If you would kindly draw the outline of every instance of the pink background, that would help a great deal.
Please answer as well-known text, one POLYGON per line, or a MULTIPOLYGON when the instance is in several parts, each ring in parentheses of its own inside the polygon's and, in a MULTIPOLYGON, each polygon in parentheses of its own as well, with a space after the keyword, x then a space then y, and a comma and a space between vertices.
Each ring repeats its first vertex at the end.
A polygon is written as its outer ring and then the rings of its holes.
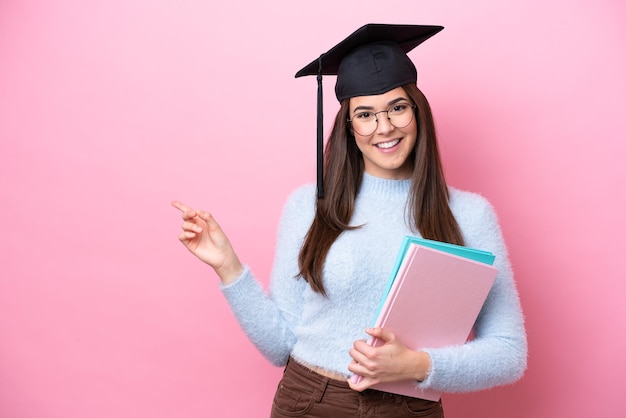
MULTIPOLYGON (((626 8, 622 0, 433 1, 283 2, 238 2, 115 0, 109 2, 2 0, 0 4, 0 410, 1 418, 204 417, 266 417, 281 370, 268 365, 241 333, 218 289, 216 276, 178 243, 179 215, 168 203, 174 198, 213 211, 243 258, 266 284, 272 261, 276 224, 285 197, 296 185, 314 180, 315 78, 293 79, 295 72, 362 24, 370 22, 442 24, 446 29, 410 54, 418 66, 419 83, 434 108, 448 180, 452 185, 484 194, 496 206, 510 250, 527 320, 530 347, 529 368, 524 379, 515 385, 475 394, 447 395, 444 399, 449 417, 626 417, 623 393, 626 364, 624 236, 626 69, 626 8)), ((333 94, 334 78, 325 81, 327 129, 337 108, 333 94)))

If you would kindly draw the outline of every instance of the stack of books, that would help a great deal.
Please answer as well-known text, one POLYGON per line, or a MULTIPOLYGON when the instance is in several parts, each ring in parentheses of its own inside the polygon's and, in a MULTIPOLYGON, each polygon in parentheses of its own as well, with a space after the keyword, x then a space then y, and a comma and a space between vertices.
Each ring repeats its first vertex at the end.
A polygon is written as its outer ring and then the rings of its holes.
MULTIPOLYGON (((464 344, 470 336, 474 324, 497 275, 497 270, 493 265, 495 257, 492 253, 467 247, 414 237, 407 236, 404 239, 391 274, 385 294, 382 300, 374 327, 383 327, 394 333, 407 347, 415 350, 444 347, 464 344)), ((440 399, 441 393, 434 390, 420 390, 414 380, 376 384, 373 389, 436 401, 440 399)), ((380 346, 384 342, 376 338, 370 338, 368 343, 373 346, 380 346)), ((355 374, 352 378, 355 383, 363 378, 355 374)))

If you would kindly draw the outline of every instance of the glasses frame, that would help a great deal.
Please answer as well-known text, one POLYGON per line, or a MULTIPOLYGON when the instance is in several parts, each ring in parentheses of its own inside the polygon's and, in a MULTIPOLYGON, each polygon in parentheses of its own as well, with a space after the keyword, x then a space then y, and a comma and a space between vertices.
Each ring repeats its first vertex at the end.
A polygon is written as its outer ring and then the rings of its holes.
POLYGON ((375 134, 378 127, 378 113, 387 113, 387 119, 391 125, 398 129, 401 129, 409 125, 413 120, 416 117, 415 112, 417 105, 415 104, 410 105, 411 111, 411 119, 403 126, 397 126, 394 124, 389 116, 389 112, 392 111, 393 107, 402 103, 395 103, 385 110, 381 110, 376 112, 368 112, 373 114, 375 118, 376 123, 373 131, 369 134, 363 134, 358 131, 355 127, 353 122, 354 118, 348 118, 347 120, 351 125, 353 130, 362 136, 371 136, 375 134))

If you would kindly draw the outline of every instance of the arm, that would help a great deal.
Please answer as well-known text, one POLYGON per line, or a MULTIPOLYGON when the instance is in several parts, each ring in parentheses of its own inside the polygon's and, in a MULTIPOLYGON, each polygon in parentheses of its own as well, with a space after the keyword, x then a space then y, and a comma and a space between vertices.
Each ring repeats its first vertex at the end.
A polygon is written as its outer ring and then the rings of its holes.
POLYGON ((461 346, 431 349, 424 349, 431 356, 432 368, 430 375, 420 386, 424 388, 430 387, 447 392, 465 392, 481 390, 514 382, 523 376, 527 363, 527 342, 522 309, 502 233, 495 213, 489 202, 478 196, 474 195, 470 210, 457 217, 462 228, 468 246, 488 250, 496 255, 495 265, 499 273, 474 326, 474 339, 461 346))
POLYGON ((419 352, 407 349, 389 330, 373 329, 384 344, 378 347, 370 347, 363 341, 357 341, 350 353, 354 360, 349 369, 365 378, 358 384, 350 384, 356 390, 362 390, 378 383, 411 379, 419 382, 418 386, 424 389, 431 388, 448 392, 462 392, 479 390, 512 382, 520 378, 526 367, 527 344, 520 304, 501 232, 494 212, 488 202, 474 194, 470 201, 465 201, 462 206, 468 210, 459 218, 468 246, 489 250, 496 254, 496 263, 499 273, 474 327, 475 339, 461 346, 438 348, 425 348, 419 352))
POLYGON ((180 238, 190 251, 215 269, 221 280, 221 288, 242 328, 250 340, 269 361, 276 365, 285 365, 295 340, 292 330, 299 319, 302 306, 302 293, 306 282, 297 279, 297 256, 301 243, 302 230, 307 227, 305 222, 300 222, 302 212, 307 212, 301 207, 302 201, 296 197, 290 197, 284 209, 278 231, 278 240, 269 293, 266 292, 250 271, 248 267, 240 263, 229 243, 218 247, 215 242, 228 242, 227 238, 216 223, 204 225, 200 223, 203 233, 187 224, 195 211, 183 212, 183 233, 180 238), (205 233, 209 236, 204 241, 196 235, 205 233), (195 238, 200 244, 193 241, 188 244, 185 239, 195 238))

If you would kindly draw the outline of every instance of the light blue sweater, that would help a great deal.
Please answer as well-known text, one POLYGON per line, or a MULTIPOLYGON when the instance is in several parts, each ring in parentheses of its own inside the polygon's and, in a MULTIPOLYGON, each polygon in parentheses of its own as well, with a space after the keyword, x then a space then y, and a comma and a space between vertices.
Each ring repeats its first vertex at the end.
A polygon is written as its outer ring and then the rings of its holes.
MULTIPOLYGON (((286 202, 279 226, 275 259, 268 295, 246 266, 239 279, 222 289, 243 330, 267 359, 277 366, 284 365, 290 355, 305 363, 348 376, 349 351, 355 340, 368 338, 363 329, 372 325, 401 241, 405 235, 419 235, 406 225, 405 207, 411 180, 385 180, 365 174, 351 224, 364 227, 343 233, 332 246, 325 263, 323 278, 328 298, 313 292, 307 282, 298 277, 298 253, 314 216, 316 193, 314 185, 303 186, 295 191, 286 202)), ((465 392, 479 390, 512 382, 520 378, 526 368, 527 344, 522 312, 506 249, 496 216, 490 204, 479 195, 450 188, 450 207, 462 230, 466 246, 491 251, 496 255, 495 267, 500 271, 474 329, 475 339, 461 346, 425 350, 431 355, 432 373, 418 386, 449 392, 465 392)))

